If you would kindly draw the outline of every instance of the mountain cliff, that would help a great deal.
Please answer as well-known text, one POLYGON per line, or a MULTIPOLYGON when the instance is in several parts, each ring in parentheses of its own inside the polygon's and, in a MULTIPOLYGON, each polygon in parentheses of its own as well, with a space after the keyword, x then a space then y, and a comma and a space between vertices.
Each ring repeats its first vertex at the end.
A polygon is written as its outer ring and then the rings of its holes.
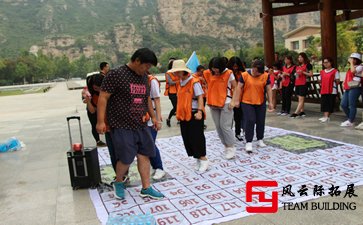
MULTIPOLYGON (((2 56, 16 55, 20 50, 28 50, 56 56, 66 55, 72 59, 83 55, 87 57, 97 54, 106 54, 115 60, 125 54, 129 54, 139 47, 149 47, 159 53, 175 48, 198 49, 203 46, 220 50, 235 49, 263 42, 262 37, 262 21, 259 16, 261 9, 261 1, 246 0, 99 0, 1 0, 0 5, 0 47, 2 56)), ((306 13, 290 16, 276 17, 274 21, 276 40, 282 42, 282 34, 305 24, 319 24, 319 13, 306 13)))

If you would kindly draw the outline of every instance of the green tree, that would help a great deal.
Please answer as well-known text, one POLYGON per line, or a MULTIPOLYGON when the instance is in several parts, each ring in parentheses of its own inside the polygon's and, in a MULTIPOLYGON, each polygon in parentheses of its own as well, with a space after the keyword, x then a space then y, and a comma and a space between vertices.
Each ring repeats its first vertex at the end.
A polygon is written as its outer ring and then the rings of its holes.
POLYGON ((231 50, 228 50, 224 52, 224 56, 228 58, 229 59, 234 56, 236 56, 236 52, 235 51, 230 49, 231 50))
POLYGON ((173 49, 175 50, 170 50, 164 53, 159 57, 159 61, 161 68, 161 72, 165 72, 167 69, 169 61, 169 58, 174 57, 172 58, 187 60, 189 56, 188 55, 183 49, 173 49))
POLYGON ((72 66, 69 60, 69 58, 64 55, 61 57, 55 58, 55 68, 54 77, 52 75, 52 78, 58 77, 66 78, 70 76, 72 68, 72 66))
POLYGON ((363 51, 363 27, 362 27, 356 31, 355 40, 355 44, 357 48, 357 51, 362 53, 363 51))
POLYGON ((347 63, 347 59, 351 53, 356 51, 357 50, 357 46, 355 44, 355 37, 356 33, 352 29, 355 25, 355 20, 350 20, 352 21, 348 21, 340 23, 337 26, 337 65, 338 63, 340 69, 345 70, 345 67, 347 63))
POLYGON ((15 69, 15 76, 16 74, 15 81, 20 83, 22 80, 24 84, 29 81, 29 76, 28 78, 29 72, 29 70, 28 65, 22 62, 18 62, 15 69))
POLYGON ((310 36, 307 40, 308 47, 306 51, 307 54, 317 59, 317 60, 321 60, 322 56, 321 49, 321 38, 319 37, 310 36))

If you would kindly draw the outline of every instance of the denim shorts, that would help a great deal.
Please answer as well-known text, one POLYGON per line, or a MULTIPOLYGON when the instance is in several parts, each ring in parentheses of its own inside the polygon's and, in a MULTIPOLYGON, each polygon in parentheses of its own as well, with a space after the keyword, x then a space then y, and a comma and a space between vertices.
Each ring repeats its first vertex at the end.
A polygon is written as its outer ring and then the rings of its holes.
POLYGON ((139 154, 150 157, 155 157, 155 151, 153 139, 150 132, 149 132, 147 127, 136 130, 129 130, 120 128, 112 129, 111 132, 111 136, 114 147, 117 162, 119 160, 124 164, 128 165, 132 163, 135 157, 139 154))

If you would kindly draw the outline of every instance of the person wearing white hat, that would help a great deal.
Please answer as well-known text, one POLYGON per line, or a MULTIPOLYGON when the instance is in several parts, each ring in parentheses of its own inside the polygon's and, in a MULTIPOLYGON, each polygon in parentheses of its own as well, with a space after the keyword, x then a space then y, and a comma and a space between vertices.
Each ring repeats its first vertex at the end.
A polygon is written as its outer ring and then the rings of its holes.
POLYGON ((187 68, 185 62, 182 60, 175 60, 173 63, 172 69, 168 71, 174 74, 180 78, 180 82, 177 83, 177 88, 178 92, 177 95, 177 107, 176 116, 180 123, 181 134, 185 148, 187 152, 188 156, 195 158, 197 162, 196 165, 195 170, 202 173, 208 170, 209 162, 206 156, 206 142, 204 134, 204 120, 206 115, 205 113, 203 96, 204 92, 198 78, 193 77, 191 74, 191 70, 187 68))
POLYGON ((348 60, 350 67, 347 72, 343 85, 344 85, 344 92, 342 101, 341 106, 348 119, 346 121, 342 122, 340 126, 345 127, 350 127, 354 125, 354 121, 356 116, 356 107, 357 101, 362 91, 362 83, 361 85, 362 80, 361 76, 362 76, 363 67, 361 64, 362 62, 360 53, 352 53, 348 60))

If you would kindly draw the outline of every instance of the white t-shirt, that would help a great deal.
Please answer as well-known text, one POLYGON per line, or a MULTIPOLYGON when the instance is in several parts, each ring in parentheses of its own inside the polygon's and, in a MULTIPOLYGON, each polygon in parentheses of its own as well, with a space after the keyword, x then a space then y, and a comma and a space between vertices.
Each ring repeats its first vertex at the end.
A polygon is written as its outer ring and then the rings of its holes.
MULTIPOLYGON (((198 82, 193 85, 193 91, 194 91, 192 103, 192 109, 198 109, 198 100, 196 98, 199 96, 204 94, 202 87, 199 82, 198 82)), ((186 80, 182 81, 181 79, 180 84, 182 87, 186 85, 193 77, 191 76, 189 76, 186 80)))
MULTIPOLYGON (((160 98, 160 89, 158 81, 156 79, 152 79, 151 81, 150 90, 150 98, 152 99, 156 98, 160 98)), ((156 113, 156 108, 154 100, 152 100, 152 104, 154 109, 154 113, 156 113)), ((149 126, 153 126, 152 120, 150 119, 147 124, 149 126)))
MULTIPOLYGON (((333 89, 332 94, 337 94, 337 86, 335 80, 339 80, 340 79, 340 75, 338 69, 335 74, 335 76, 333 84, 333 89)), ((323 70, 327 73, 332 72, 330 71, 334 70, 334 68, 332 68, 328 70, 327 69, 323 70)))
MULTIPOLYGON (((227 91, 227 95, 226 99, 225 104, 229 104, 232 100, 232 96, 233 97, 231 93, 232 87, 232 81, 236 80, 235 79, 235 77, 233 73, 231 73, 231 74, 228 81, 227 91), (229 96, 231 97, 228 97, 229 96)), ((227 69, 224 71, 225 72, 227 69)))

